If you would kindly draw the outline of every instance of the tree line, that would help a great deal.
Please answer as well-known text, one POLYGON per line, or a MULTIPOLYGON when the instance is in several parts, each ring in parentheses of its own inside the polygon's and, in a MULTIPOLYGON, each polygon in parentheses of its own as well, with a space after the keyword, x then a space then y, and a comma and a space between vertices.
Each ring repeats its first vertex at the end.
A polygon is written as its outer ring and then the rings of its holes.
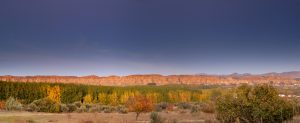
POLYGON ((210 99, 210 93, 208 93, 204 90, 207 89, 215 88, 218 86, 209 86, 201 85, 197 86, 179 85, 153 86, 128 86, 124 87, 114 86, 100 86, 90 85, 72 84, 50 83, 35 83, 13 82, 0 82, 0 100, 5 100, 10 97, 14 97, 21 101, 24 104, 28 104, 35 100, 43 98, 48 97, 52 98, 59 102, 67 104, 79 101, 87 103, 99 103, 108 105, 112 105, 125 104, 129 98, 140 95, 144 95, 151 99, 154 103, 165 102, 173 103, 180 102, 192 102, 205 101, 210 99))

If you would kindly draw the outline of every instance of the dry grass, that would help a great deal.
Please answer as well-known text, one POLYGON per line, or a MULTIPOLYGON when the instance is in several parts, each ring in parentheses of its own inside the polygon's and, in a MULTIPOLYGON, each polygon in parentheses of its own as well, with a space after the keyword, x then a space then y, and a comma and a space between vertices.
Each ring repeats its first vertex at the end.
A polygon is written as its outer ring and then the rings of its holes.
MULTIPOLYGON (((149 118, 150 113, 142 114, 140 116, 137 122, 135 119, 135 113, 122 114, 116 113, 62 113, 58 114, 52 113, 41 113, 19 112, 0 112, 0 123, 149 123, 150 121, 150 116, 149 118)), ((197 113, 193 113, 178 111, 175 111, 171 112, 160 112, 159 115, 163 118, 164 118, 166 123, 175 123, 173 122, 180 123, 218 123, 215 119, 215 118, 214 114, 209 114, 201 112, 197 113)), ((293 123, 298 123, 300 120, 300 116, 298 116, 294 118, 294 120, 290 122, 293 123)))
MULTIPOLYGON (((0 112, 0 123, 55 123, 149 123, 150 121, 150 113, 142 114, 140 116, 137 122, 136 120, 135 119, 136 114, 134 113, 123 114, 117 113, 62 113, 58 114, 52 113, 40 113, 20 112, 0 112)), ((193 114, 186 112, 187 113, 173 112, 162 112, 158 114, 164 118, 166 122, 173 123, 174 121, 179 122, 185 121, 186 122, 192 122, 194 121, 199 122, 203 122, 208 120, 212 120, 213 121, 214 117, 212 114, 198 113, 199 114, 193 113, 193 114)))

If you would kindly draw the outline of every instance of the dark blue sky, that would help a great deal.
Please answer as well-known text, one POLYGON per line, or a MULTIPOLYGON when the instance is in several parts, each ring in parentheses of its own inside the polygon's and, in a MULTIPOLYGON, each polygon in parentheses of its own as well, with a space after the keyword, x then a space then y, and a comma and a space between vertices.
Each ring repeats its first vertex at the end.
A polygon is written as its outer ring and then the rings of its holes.
POLYGON ((0 75, 87 75, 91 74, 102 75, 119 75, 156 73, 163 74, 193 74, 202 73, 225 74, 236 72, 243 73, 247 72, 252 73, 276 72, 300 70, 300 1, 296 0, 0 0, 0 75))

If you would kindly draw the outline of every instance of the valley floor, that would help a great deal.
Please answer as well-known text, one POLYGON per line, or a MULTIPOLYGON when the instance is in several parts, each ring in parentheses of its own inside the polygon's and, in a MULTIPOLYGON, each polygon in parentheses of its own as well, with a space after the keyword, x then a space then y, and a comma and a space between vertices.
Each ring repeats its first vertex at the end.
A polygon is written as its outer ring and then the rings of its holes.
MULTIPOLYGON (((136 119, 135 121, 135 113, 122 114, 118 113, 58 113, 60 114, 54 113, 42 113, 20 112, 0 112, 0 123, 150 123, 150 119, 149 117, 150 113, 142 114, 140 116, 137 121, 136 119)), ((164 119, 166 123, 218 123, 215 119, 215 118, 214 114, 209 114, 200 112, 200 113, 179 112, 161 112, 158 114, 164 119)), ((290 123, 299 123, 300 121, 300 116, 296 116, 293 121, 289 122, 290 123)))
MULTIPOLYGON (((0 112, 0 123, 149 123, 150 121, 150 113, 142 114, 139 117, 137 121, 135 118, 136 114, 134 113, 121 114, 119 113, 58 113, 60 114, 52 113, 41 113, 19 112, 0 112)), ((158 114, 164 118, 166 123, 203 123, 209 121, 214 121, 214 118, 215 119, 213 114, 199 113, 194 113, 192 114, 188 112, 162 112, 158 114)))

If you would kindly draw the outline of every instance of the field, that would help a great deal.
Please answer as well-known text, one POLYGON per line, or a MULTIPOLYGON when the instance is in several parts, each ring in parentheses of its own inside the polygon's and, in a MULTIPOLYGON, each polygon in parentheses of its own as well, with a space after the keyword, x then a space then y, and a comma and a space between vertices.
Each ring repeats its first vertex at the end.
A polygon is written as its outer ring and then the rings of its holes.
MULTIPOLYGON (((41 113, 19 112, 0 112, 0 123, 149 123, 150 121, 149 117, 150 113, 146 113, 141 115, 138 120, 135 120, 135 114, 133 113, 124 114, 114 113, 41 113)), ((218 122, 215 118, 214 114, 200 113, 196 113, 192 114, 185 112, 168 112, 170 113, 165 112, 161 112, 160 115, 165 119, 165 123, 218 123, 218 122)), ((300 121, 300 116, 296 116, 292 121, 289 121, 289 123, 299 123, 300 121)))
MULTIPOLYGON (((124 114, 114 113, 41 113, 19 112, 0 112, 0 123, 46 123, 50 122, 57 123, 145 123, 150 122, 150 118, 149 117, 150 113, 146 113, 141 115, 137 121, 135 118, 135 114, 133 113, 124 114)), ((181 122, 185 122, 200 123, 210 121, 214 121, 214 116, 213 114, 201 113, 197 113, 191 114, 187 112, 162 112, 158 115, 160 115, 164 118, 166 123, 181 122)))

